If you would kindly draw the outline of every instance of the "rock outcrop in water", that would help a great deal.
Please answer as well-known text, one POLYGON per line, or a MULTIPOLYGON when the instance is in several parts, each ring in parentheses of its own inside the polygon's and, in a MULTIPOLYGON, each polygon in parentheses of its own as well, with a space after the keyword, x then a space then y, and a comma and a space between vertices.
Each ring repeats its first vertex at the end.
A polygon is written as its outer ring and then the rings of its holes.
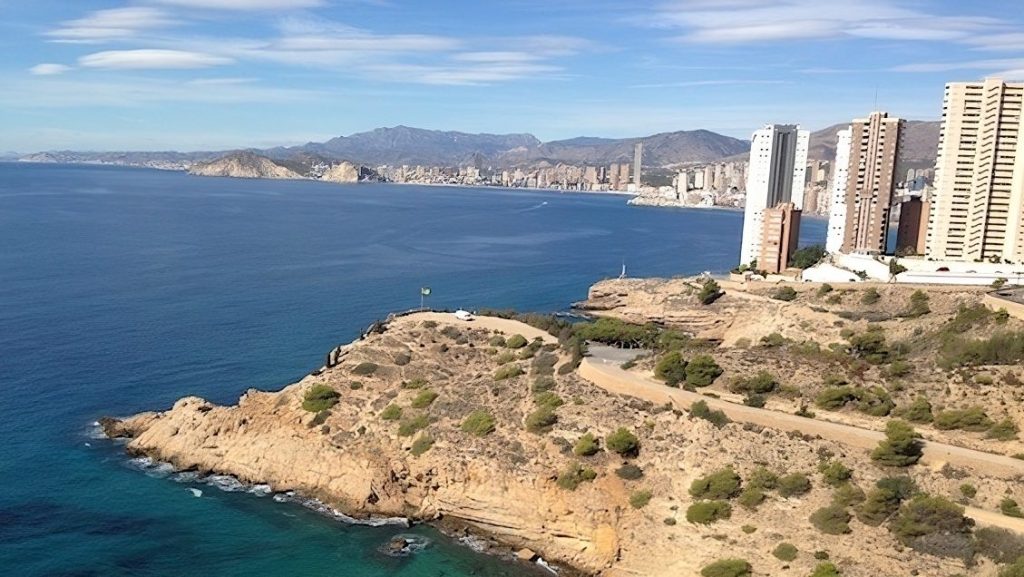
POLYGON ((194 164, 189 170, 190 175, 244 178, 275 179, 299 179, 303 176, 286 167, 282 166, 267 158, 250 151, 242 151, 232 153, 210 162, 194 164))
MULTIPOLYGON (((696 575, 709 562, 728 557, 745 557, 756 569, 755 575, 808 575, 818 562, 811 553, 825 550, 846 576, 992 574, 988 561, 966 568, 962 560, 926 555, 901 545, 887 529, 854 522, 851 534, 823 534, 808 520, 815 511, 833 502, 833 488, 820 480, 817 466, 826 459, 839 459, 854 472, 852 482, 868 490, 882 477, 898 474, 875 466, 865 451, 797 433, 735 423, 715 424, 685 412, 614 394, 560 368, 568 359, 552 337, 521 323, 483 317, 467 324, 446 315, 426 313, 402 317, 367 333, 363 340, 333 352, 335 364, 277 392, 247 391, 235 406, 218 406, 197 397, 182 398, 168 411, 102 422, 109 435, 131 437, 128 451, 171 463, 177 468, 232 475, 247 483, 267 483, 274 491, 299 491, 354 517, 403 516, 422 521, 438 520, 491 535, 510 546, 586 572, 616 577, 696 575), (781 474, 805 473, 811 481, 800 493, 783 496, 766 489, 763 502, 735 506, 716 522, 688 521, 688 508, 701 499, 690 495, 694 480, 730 466, 747 483, 759 466, 781 474), (637 455, 611 451, 609 436, 620 427, 634 433, 640 445, 637 455), (785 563, 771 553, 781 542, 795 543, 800 553, 785 563), (504 346, 513 333, 541 341, 518 349, 504 346), (588 432, 596 438, 598 451, 574 450, 588 432)), ((964 477, 920 468, 913 474, 920 487, 936 494, 953 494, 964 477)), ((994 495, 1011 491, 1010 481, 988 478, 983 486, 994 495)))

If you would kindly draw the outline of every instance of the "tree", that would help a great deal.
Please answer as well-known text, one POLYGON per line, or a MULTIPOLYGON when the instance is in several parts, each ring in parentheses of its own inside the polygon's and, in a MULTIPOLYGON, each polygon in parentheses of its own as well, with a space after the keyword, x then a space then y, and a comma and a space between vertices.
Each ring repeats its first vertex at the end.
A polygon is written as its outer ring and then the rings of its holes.
POLYGON ((717 282, 713 279, 708 279, 704 284, 697 296, 698 300, 704 305, 710 305, 724 294, 717 282))
POLYGON ((581 436, 575 445, 573 450, 575 455, 587 457, 592 456, 598 452, 600 448, 597 439, 593 434, 588 432, 581 436))
POLYGON ((685 366, 685 379, 687 384, 697 387, 703 387, 711 385, 723 372, 723 369, 715 362, 714 358, 708 355, 699 355, 692 358, 685 366))
POLYGON ((905 544, 909 544, 912 539, 937 533, 950 534, 969 534, 974 523, 973 520, 964 516, 964 508, 940 496, 918 495, 910 501, 904 504, 890 526, 892 533, 905 544))
POLYGON ((802 248, 794 252, 792 259, 790 261, 791 266, 802 269, 806 269, 815 265, 823 259, 826 254, 824 246, 820 245, 813 245, 811 246, 802 248))
POLYGON ((892 258, 889 262, 889 270, 890 278, 893 279, 898 275, 908 270, 905 266, 901 265, 896 258, 892 258))
POLYGON ((884 466, 904 467, 912 465, 918 462, 922 455, 921 435, 914 430, 908 423, 900 420, 891 420, 886 427, 886 439, 880 442, 871 454, 872 460, 884 466))
POLYGON ((689 491, 694 498, 717 500, 732 498, 739 494, 741 489, 741 479, 732 468, 725 468, 704 477, 696 479, 692 482, 689 491))
POLYGON ((687 367, 688 363, 683 359, 682 354, 678 351, 673 351, 663 356, 658 362, 655 367, 655 374, 656 378, 665 381, 667 385, 675 387, 680 383, 687 378, 687 367))
POLYGON ((640 446, 639 439, 631 432, 621 427, 611 434, 607 436, 605 442, 608 449, 624 456, 634 456, 638 453, 640 446))
POLYGON ((772 293, 770 298, 781 301, 790 302, 797 298, 797 292, 792 287, 784 286, 779 288, 772 293))

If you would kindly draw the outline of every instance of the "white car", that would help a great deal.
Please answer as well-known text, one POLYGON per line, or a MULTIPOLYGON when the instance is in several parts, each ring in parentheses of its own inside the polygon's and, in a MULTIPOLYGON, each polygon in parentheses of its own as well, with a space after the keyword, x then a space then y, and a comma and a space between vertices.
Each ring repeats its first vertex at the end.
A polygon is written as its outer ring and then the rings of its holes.
POLYGON ((471 321, 475 318, 473 316, 469 311, 459 309, 454 314, 455 318, 462 321, 471 321))

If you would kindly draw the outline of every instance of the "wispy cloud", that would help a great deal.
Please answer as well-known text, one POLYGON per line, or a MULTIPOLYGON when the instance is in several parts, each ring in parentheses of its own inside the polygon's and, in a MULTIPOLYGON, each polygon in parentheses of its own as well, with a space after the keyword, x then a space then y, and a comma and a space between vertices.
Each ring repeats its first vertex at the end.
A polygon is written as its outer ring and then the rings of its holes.
POLYGON ((188 8, 222 10, 239 11, 251 11, 288 10, 319 7, 327 3, 323 0, 155 0, 162 4, 188 8))
POLYGON ((149 69, 188 69, 205 68, 233 63, 230 58, 195 52, 176 50, 148 49, 106 51, 90 54, 79 58, 79 64, 85 68, 130 69, 140 70, 149 69))
POLYGON ((166 11, 155 7, 135 6, 95 11, 86 17, 63 22, 59 28, 46 32, 45 35, 58 42, 73 43, 95 43, 136 37, 139 33, 149 30, 164 28, 176 24, 176 20, 166 11))
POLYGON ((633 85, 632 88, 674 88, 697 87, 740 85, 773 85, 786 84, 789 82, 782 80, 759 80, 737 79, 721 79, 717 80, 704 80, 684 81, 661 83, 643 84, 633 85))
POLYGON ((29 69, 30 74, 38 76, 44 76, 59 75, 72 69, 71 67, 66 65, 53 63, 43 63, 34 66, 29 69))

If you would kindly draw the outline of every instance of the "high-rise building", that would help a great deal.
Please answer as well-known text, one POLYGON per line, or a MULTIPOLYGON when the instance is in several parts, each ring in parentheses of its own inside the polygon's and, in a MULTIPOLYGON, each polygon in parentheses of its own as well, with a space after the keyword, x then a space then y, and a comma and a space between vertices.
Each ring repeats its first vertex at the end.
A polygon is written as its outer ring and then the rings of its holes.
POLYGON ((744 223, 741 245, 740 262, 745 264, 757 259, 761 252, 764 210, 782 203, 793 203, 796 210, 802 210, 809 132, 794 125, 768 125, 753 134, 747 178, 744 223))
POLYGON ((619 190, 619 173, 617 164, 613 164, 609 166, 608 174, 608 178, 609 186, 610 190, 619 190))
POLYGON ((980 82, 946 84, 942 124, 936 165, 935 182, 926 240, 926 254, 929 258, 966 261, 991 260, 1024 261, 1024 137, 1020 130, 1024 83, 1008 84, 994 77, 980 82))
POLYGON ((882 253, 886 252, 893 191, 896 183, 895 170, 901 148, 901 134, 905 121, 891 117, 885 112, 873 112, 867 118, 854 120, 850 126, 851 138, 849 153, 847 184, 845 198, 846 210, 841 251, 848 253, 882 253))
POLYGON ((924 254, 926 247, 926 235, 931 203, 918 196, 914 196, 900 203, 900 213, 897 232, 896 249, 896 255, 917 255, 924 254))
POLYGON ((797 209, 794 203, 781 203, 774 207, 765 209, 763 215, 763 227, 760 254, 758 258, 758 268, 772 274, 777 274, 787 269, 798 244, 801 214, 801 210, 797 209))
POLYGON ((849 162, 852 137, 852 128, 847 128, 837 132, 837 140, 836 157, 831 189, 828 226, 826 240, 826 251, 830 253, 837 253, 841 251, 844 242, 847 212, 846 196, 849 176, 849 162))
POLYGON ((642 141, 636 143, 634 149, 634 182, 638 193, 641 186, 642 165, 643 145, 642 141))

